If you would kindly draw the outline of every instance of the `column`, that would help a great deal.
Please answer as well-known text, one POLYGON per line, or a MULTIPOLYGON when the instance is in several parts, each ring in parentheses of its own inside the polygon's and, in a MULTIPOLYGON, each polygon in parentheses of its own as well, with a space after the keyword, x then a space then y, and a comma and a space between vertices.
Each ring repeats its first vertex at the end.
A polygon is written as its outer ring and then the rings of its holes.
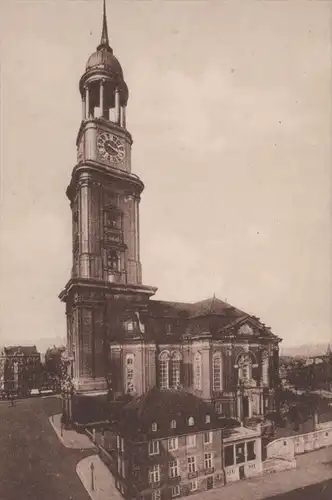
POLYGON ((88 184, 89 180, 87 177, 80 180, 80 190, 81 212, 80 216, 81 228, 80 226, 81 237, 80 254, 81 252, 80 261, 80 277, 88 278, 90 273, 89 272, 89 186, 88 184))
POLYGON ((121 108, 121 124, 120 122, 121 127, 126 128, 126 108, 127 107, 123 106, 121 108))
POLYGON ((135 258, 138 262, 140 258, 139 253, 139 198, 137 197, 135 197, 135 206, 134 204, 135 210, 135 258))
POLYGON ((120 124, 120 92, 118 87, 116 87, 115 92, 115 123, 120 124))
POLYGON ((100 83, 100 116, 103 117, 104 117, 104 80, 101 80, 100 83))
POLYGON ((86 119, 89 119, 90 113, 90 107, 89 92, 89 88, 87 85, 85 88, 85 115, 86 119))
POLYGON ((85 95, 83 95, 82 98, 82 120, 85 120, 86 118, 86 108, 85 95))

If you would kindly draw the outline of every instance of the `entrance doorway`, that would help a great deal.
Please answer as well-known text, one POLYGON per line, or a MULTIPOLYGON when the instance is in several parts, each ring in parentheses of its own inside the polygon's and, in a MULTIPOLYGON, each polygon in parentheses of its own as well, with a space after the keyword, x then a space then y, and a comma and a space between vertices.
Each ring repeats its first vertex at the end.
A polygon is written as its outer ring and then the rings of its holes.
POLYGON ((242 400, 243 414, 243 418, 248 418, 249 416, 249 400, 248 396, 243 396, 242 400))
POLYGON ((207 479, 207 489, 210 490, 208 489, 213 489, 213 476, 209 476, 207 479))
POLYGON ((242 464, 239 468, 239 474, 240 480, 243 479, 245 479, 245 474, 244 467, 242 464))

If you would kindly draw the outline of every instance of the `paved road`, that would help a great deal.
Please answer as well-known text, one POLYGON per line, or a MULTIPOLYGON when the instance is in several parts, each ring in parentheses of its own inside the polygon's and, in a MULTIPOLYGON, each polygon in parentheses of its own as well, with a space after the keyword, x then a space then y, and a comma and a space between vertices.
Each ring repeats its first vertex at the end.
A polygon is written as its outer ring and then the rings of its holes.
POLYGON ((0 402, 0 500, 89 500, 89 496, 80 481, 76 473, 76 466, 79 461, 90 453, 89 451, 74 450, 66 448, 61 444, 49 423, 48 417, 53 414, 61 412, 59 399, 50 398, 48 399, 29 399, 16 401, 14 408, 7 402, 0 402))
POLYGON ((304 488, 297 489, 290 492, 270 497, 265 500, 332 500, 332 480, 328 480, 318 484, 308 486, 304 488))

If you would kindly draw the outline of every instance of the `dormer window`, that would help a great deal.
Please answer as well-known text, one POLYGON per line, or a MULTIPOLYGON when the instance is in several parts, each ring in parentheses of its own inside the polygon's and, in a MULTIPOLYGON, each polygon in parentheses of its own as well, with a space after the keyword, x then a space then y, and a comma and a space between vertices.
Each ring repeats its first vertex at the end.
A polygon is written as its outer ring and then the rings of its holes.
POLYGON ((195 422, 194 423, 194 419, 193 417, 189 417, 188 422, 188 426, 193 426, 195 422))
POLYGON ((170 428, 173 429, 177 428, 176 427, 176 420, 172 419, 174 420, 171 420, 170 424, 170 428))
POLYGON ((211 421, 210 415, 208 414, 206 414, 205 417, 205 423, 210 423, 211 421))
POLYGON ((152 432, 156 432, 158 428, 157 424, 156 422, 152 422, 151 428, 152 432))

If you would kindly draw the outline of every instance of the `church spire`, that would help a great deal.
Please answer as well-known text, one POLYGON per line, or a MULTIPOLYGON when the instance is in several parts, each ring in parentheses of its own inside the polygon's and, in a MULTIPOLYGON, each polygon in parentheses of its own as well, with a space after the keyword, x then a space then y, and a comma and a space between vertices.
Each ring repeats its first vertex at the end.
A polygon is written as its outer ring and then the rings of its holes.
POLYGON ((106 2, 107 1, 103 0, 103 21, 101 39, 99 46, 98 45, 97 50, 105 49, 111 52, 112 52, 112 50, 109 44, 108 31, 107 23, 106 8, 106 2))

